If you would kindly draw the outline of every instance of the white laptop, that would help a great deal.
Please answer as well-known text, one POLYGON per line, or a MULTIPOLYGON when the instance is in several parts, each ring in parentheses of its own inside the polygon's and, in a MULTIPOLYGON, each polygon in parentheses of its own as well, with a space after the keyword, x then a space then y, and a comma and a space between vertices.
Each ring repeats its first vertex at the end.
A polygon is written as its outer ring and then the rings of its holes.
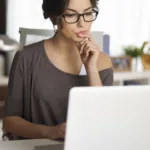
POLYGON ((69 100, 69 107, 67 129, 67 133, 65 146, 65 150, 150 150, 150 86, 138 86, 128 87, 130 86, 123 87, 117 86, 117 87, 81 88, 75 88, 71 90, 69 100))
MULTIPOLYGON (((74 88, 72 89, 69 96, 69 106, 67 124, 67 130, 65 143, 64 150, 150 150, 150 86, 130 86, 122 87, 119 86, 115 87, 96 87, 74 88)), ((56 150, 62 150, 64 147, 60 147, 56 150)), ((49 146, 49 149, 53 150, 54 147, 49 146)), ((46 148, 41 150, 47 150, 46 148)))

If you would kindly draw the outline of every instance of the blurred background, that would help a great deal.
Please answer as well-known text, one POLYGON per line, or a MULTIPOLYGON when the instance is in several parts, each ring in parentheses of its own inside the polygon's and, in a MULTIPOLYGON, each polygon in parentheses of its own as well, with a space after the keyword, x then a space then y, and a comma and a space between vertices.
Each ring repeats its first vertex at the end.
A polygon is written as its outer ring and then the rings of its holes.
MULTIPOLYGON (((110 50, 110 55, 114 56, 122 54, 122 47, 130 44, 138 46, 141 46, 142 42, 150 39, 150 16, 149 18, 150 10, 149 8, 150 4, 150 0, 100 0, 99 5, 100 12, 98 18, 94 23, 92 29, 94 31, 102 31, 110 35, 111 39, 110 50)), ((46 29, 53 29, 53 27, 49 20, 44 20, 41 7, 42 0, 21 0, 23 1, 17 0, 1 0, 1 3, 7 7, 3 7, 3 12, 0 14, 6 16, 2 22, 1 32, 6 34, 15 40, 19 41, 19 35, 18 31, 19 27, 33 28, 46 29)))
MULTIPOLYGON (((150 15, 149 17, 150 11, 149 7, 150 5, 150 0, 100 0, 99 5, 99 15, 97 19, 94 23, 92 27, 92 32, 95 37, 97 42, 101 47, 112 59, 114 71, 114 85, 146 85, 150 84, 150 15)), ((45 37, 52 36, 53 32, 53 26, 49 20, 44 20, 41 6, 42 4, 42 0, 0 0, 0 118, 3 114, 3 110, 4 100, 6 96, 9 74, 10 69, 13 58, 17 50, 21 50, 21 47, 30 43, 32 43, 42 39, 45 37), (30 37, 26 38, 28 34, 30 37)))

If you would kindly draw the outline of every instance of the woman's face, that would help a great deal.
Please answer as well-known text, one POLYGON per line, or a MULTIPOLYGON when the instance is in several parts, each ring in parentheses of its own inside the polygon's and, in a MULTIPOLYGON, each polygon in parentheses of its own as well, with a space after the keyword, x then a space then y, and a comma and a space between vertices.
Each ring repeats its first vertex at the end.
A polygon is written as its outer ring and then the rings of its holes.
POLYGON ((84 40, 82 36, 82 39, 79 35, 80 33, 83 34, 87 34, 89 33, 91 28, 92 22, 85 22, 83 18, 83 16, 81 16, 78 22, 74 23, 71 22, 75 21, 78 15, 76 14, 81 14, 86 13, 86 15, 85 17, 87 20, 90 19, 92 10, 92 5, 90 1, 91 0, 70 0, 68 8, 64 13, 65 19, 62 16, 62 26, 61 31, 60 29, 61 34, 67 38, 76 42, 80 42, 84 40), (66 23, 66 21, 68 22, 70 23, 66 23), (68 24, 71 23, 73 24, 68 24))

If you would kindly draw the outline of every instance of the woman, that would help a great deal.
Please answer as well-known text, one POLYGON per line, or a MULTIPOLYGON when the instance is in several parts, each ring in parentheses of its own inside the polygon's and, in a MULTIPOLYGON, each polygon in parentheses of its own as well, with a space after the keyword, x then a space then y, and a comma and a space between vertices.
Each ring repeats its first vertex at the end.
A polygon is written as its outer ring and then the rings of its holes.
POLYGON ((54 26, 56 25, 57 29, 54 37, 25 47, 24 50, 17 53, 14 59, 10 75, 8 90, 8 96, 5 107, 5 116, 3 122, 3 128, 7 133, 7 138, 9 135, 9 139, 39 138, 58 139, 64 139, 65 134, 68 98, 69 91, 72 87, 79 86, 99 86, 112 85, 113 81, 113 77, 112 66, 110 58, 100 50, 90 33, 92 23, 96 18, 98 14, 97 4, 98 0, 57 0, 53 1, 47 0, 43 0, 43 9, 45 18, 50 18, 54 26), (80 76, 80 69, 84 66, 87 74, 80 76))

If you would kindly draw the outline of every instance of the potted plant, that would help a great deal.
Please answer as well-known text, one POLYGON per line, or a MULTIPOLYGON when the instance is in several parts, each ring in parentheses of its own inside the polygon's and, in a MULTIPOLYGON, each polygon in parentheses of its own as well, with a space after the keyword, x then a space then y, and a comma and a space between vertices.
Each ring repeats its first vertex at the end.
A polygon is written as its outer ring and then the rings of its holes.
POLYGON ((137 69, 137 65, 138 59, 141 55, 142 52, 141 49, 135 46, 131 45, 127 46, 123 48, 124 50, 124 52, 126 56, 130 56, 132 59, 132 70, 136 71, 137 69))
POLYGON ((146 47, 148 44, 148 42, 143 42, 142 46, 139 48, 135 46, 131 45, 130 46, 124 47, 124 51, 125 55, 129 56, 131 57, 133 61, 132 64, 134 68, 133 70, 136 70, 137 68, 137 64, 138 58, 141 58, 144 69, 150 69, 150 49, 149 45, 148 47, 146 47), (146 51, 148 52, 145 52, 145 47, 147 49, 146 51))

